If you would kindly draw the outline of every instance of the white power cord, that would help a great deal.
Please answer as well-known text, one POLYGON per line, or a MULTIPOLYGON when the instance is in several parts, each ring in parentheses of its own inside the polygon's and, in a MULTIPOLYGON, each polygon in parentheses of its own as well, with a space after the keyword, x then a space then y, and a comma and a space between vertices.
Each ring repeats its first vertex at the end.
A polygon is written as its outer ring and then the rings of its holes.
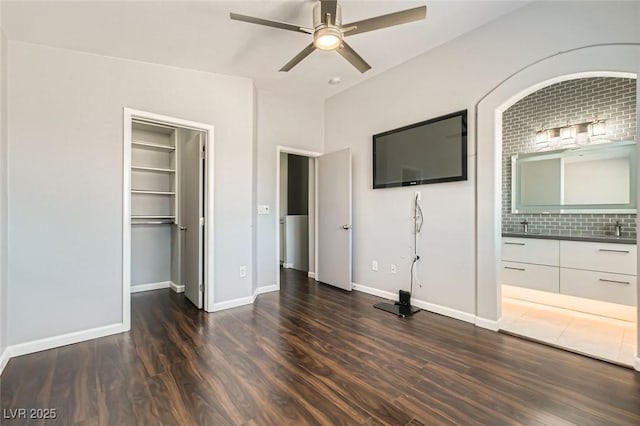
POLYGON ((421 231, 424 222, 424 218, 422 210, 419 201, 419 196, 420 195, 416 194, 414 200, 414 255, 413 260, 411 266, 411 279, 410 292, 414 291, 413 290, 413 285, 414 279, 418 284, 421 289, 422 285, 418 278, 418 272, 416 266, 415 268, 417 262, 420 258, 418 254, 417 241, 418 243, 418 235, 421 231))

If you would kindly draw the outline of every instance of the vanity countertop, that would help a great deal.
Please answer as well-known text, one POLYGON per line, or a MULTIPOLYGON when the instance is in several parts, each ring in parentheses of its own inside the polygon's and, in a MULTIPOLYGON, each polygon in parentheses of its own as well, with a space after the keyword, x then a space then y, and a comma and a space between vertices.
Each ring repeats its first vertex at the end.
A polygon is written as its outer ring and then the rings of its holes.
POLYGON ((527 233, 520 233, 509 232, 501 234, 504 237, 527 238, 545 239, 593 242, 610 243, 629 244, 636 244, 636 239, 627 237, 617 237, 610 235, 592 235, 584 236, 580 235, 554 234, 556 235, 531 232, 527 233))

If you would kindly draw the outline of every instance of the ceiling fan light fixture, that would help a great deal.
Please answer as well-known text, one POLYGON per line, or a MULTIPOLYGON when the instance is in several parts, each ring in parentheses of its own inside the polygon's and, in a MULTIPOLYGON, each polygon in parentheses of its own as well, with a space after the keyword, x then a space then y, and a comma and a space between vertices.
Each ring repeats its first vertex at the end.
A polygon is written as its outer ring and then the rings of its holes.
POLYGON ((342 35, 341 31, 337 28, 333 27, 325 27, 317 30, 314 34, 314 44, 317 49, 324 50, 328 51, 337 49, 341 45, 342 41, 342 35))

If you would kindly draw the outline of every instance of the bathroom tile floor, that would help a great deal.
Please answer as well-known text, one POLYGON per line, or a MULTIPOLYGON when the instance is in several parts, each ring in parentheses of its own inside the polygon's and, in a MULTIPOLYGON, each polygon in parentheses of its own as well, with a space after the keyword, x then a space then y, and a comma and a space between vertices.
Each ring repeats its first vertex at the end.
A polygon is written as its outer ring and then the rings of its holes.
POLYGON ((636 323, 569 310, 503 297, 502 304, 502 313, 501 330, 570 350, 582 354, 628 366, 633 366, 635 352, 637 341, 637 327, 636 323))

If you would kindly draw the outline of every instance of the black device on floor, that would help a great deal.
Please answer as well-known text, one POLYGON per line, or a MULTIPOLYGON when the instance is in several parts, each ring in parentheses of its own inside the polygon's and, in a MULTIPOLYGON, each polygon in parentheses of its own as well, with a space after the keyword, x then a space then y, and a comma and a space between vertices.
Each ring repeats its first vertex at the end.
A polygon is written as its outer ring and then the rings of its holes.
POLYGON ((414 307, 410 305, 410 301, 411 293, 407 291, 399 290, 399 301, 397 302, 392 301, 386 302, 382 302, 374 305, 375 308, 380 309, 384 311, 392 313, 400 317, 407 317, 411 316, 421 309, 414 307))

